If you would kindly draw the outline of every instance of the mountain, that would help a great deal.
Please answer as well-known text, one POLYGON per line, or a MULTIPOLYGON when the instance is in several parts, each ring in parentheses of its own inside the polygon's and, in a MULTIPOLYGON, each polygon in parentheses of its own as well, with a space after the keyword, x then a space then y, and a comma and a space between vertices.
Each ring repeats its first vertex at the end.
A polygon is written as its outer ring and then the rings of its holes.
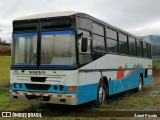
POLYGON ((152 54, 154 59, 160 59, 160 36, 156 35, 150 35, 142 37, 144 40, 148 40, 151 41, 152 45, 152 54))
POLYGON ((144 36, 142 37, 143 39, 151 41, 152 45, 160 45, 160 36, 156 35, 147 35, 149 36, 144 36))

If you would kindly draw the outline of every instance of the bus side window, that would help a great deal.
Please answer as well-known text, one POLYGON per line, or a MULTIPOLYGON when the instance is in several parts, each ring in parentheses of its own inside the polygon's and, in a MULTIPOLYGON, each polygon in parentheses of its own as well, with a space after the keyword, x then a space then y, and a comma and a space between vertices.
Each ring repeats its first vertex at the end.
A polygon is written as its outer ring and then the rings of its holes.
POLYGON ((93 59, 98 59, 98 58, 103 56, 105 53, 105 47, 104 32, 104 27, 96 23, 92 23, 93 31, 93 36, 92 34, 93 40, 93 59))
POLYGON ((142 57, 143 56, 142 49, 143 49, 142 45, 142 41, 138 40, 137 41, 137 55, 138 57, 142 57))
POLYGON ((107 43, 107 48, 108 52, 117 53, 118 49, 118 46, 117 41, 118 43, 117 38, 117 32, 109 28, 106 28, 106 35, 107 39, 106 37, 107 43))
POLYGON ((143 57, 147 58, 148 56, 148 44, 144 42, 143 43, 143 57))
POLYGON ((119 34, 119 49, 121 54, 125 54, 128 55, 128 46, 127 35, 120 33, 119 34))
POLYGON ((152 58, 151 50, 151 46, 152 45, 148 44, 148 57, 151 58, 152 58))
POLYGON ((136 56, 136 43, 135 38, 131 37, 129 37, 129 47, 130 55, 132 56, 136 56))
POLYGON ((90 62, 92 60, 91 57, 91 36, 90 32, 82 30, 81 31, 79 28, 78 33, 80 36, 78 39, 78 43, 79 55, 79 62, 80 64, 84 64, 90 62), (85 52, 83 52, 81 48, 82 48, 82 40, 83 38, 87 39, 87 51, 85 52))

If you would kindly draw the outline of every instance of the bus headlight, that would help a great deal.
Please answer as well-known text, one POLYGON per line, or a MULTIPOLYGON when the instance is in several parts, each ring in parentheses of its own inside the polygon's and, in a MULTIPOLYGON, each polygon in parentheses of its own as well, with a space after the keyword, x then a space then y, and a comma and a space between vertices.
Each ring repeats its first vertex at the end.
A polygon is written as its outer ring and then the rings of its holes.
POLYGON ((22 84, 20 84, 19 87, 22 88, 22 84))
POLYGON ((14 88, 18 88, 18 84, 16 82, 14 85, 14 88))
POLYGON ((54 89, 55 90, 59 89, 58 88, 55 84, 54 89))
POLYGON ((62 85, 60 85, 59 88, 60 91, 63 91, 64 90, 64 86, 62 85))

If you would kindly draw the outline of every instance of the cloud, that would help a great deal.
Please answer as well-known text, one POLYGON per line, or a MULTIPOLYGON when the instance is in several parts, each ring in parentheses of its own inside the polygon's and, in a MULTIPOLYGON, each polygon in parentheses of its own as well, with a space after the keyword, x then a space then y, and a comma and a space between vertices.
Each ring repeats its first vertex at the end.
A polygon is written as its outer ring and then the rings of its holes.
POLYGON ((78 11, 82 12, 87 13, 110 24, 125 30, 134 34, 142 36, 142 35, 155 34, 159 34, 160 27, 158 22, 156 22, 160 20, 159 10, 160 12, 160 0, 127 0, 81 0, 77 1, 73 0, 37 0, 39 1, 33 0, 6 0, 0 2, 0 30, 3 30, 0 32, 0 36, 4 39, 9 39, 11 38, 12 28, 12 23, 13 19, 24 16, 33 14, 37 14, 41 13, 59 11, 78 11), (151 27, 151 26, 155 26, 156 27, 151 27))

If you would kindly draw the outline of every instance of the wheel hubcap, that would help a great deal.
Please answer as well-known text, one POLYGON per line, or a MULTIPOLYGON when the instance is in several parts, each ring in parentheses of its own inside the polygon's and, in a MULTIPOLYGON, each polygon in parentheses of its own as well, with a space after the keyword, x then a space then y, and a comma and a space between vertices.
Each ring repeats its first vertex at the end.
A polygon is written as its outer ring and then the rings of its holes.
POLYGON ((103 87, 100 87, 99 92, 99 100, 102 104, 105 100, 105 91, 103 87))
POLYGON ((139 84, 139 86, 138 87, 140 92, 142 89, 142 83, 140 79, 139 84))

